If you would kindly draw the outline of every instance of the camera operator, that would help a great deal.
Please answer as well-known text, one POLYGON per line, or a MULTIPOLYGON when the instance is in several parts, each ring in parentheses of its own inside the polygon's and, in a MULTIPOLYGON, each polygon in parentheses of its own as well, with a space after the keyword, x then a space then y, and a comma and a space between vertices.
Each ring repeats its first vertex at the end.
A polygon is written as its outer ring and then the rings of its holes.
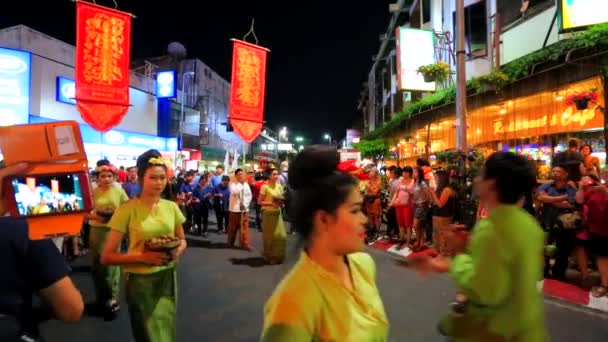
POLYGON ((70 322, 78 321, 81 317, 84 306, 81 295, 68 276, 68 269, 63 257, 51 240, 29 240, 27 221, 19 218, 5 217, 7 213, 7 208, 2 190, 2 180, 7 177, 25 173, 29 166, 24 163, 4 167, 0 161, 0 258, 1 262, 0 267, 0 323, 0 341, 40 341, 37 325, 39 322, 35 315, 32 306, 32 295, 36 293, 49 310, 52 316, 60 320, 70 322))

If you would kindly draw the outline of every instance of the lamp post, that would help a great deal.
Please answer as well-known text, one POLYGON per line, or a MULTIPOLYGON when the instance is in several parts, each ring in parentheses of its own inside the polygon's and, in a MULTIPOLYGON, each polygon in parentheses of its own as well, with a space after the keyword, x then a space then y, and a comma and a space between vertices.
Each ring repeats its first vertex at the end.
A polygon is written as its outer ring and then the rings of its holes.
POLYGON ((325 134, 324 137, 324 139, 328 140, 328 144, 331 145, 332 143, 331 137, 330 134, 325 134))
POLYGON ((182 150, 183 142, 184 127, 183 127, 185 123, 184 100, 185 92, 185 84, 186 76, 193 76, 195 73, 192 71, 188 71, 190 72, 185 72, 182 76, 182 83, 181 104, 181 108, 179 126, 180 147, 180 151, 182 150))
POLYGON ((295 141, 298 142, 303 142, 304 138, 300 136, 299 136, 295 138, 295 141))

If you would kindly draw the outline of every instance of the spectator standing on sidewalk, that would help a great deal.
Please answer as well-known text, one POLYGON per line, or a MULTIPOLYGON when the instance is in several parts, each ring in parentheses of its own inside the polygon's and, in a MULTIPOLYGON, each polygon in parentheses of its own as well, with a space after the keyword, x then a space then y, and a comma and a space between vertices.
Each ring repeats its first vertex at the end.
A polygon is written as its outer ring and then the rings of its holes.
POLYGON ((254 184, 252 188, 252 196, 255 208, 255 219, 256 227, 261 233, 262 229, 262 209, 260 204, 259 206, 259 199, 262 187, 267 184, 268 180, 267 172, 259 172, 255 174, 255 180, 254 184))
MULTIPOLYGON (((386 235, 388 239, 392 239, 393 237, 398 236, 399 229, 397 220, 396 211, 395 207, 389 205, 387 212, 387 226, 386 235)), ((395 166, 391 166, 389 169, 389 174, 390 180, 388 184, 388 198, 389 204, 393 197, 399 186, 401 174, 401 169, 395 166)))
POLYGON ((547 341, 544 318, 544 308, 543 299, 537 288, 537 282, 540 278, 542 269, 543 233, 535 219, 519 206, 526 193, 531 191, 536 181, 536 169, 526 158, 507 152, 498 152, 490 156, 483 167, 479 195, 489 208, 490 215, 476 224, 464 254, 466 241, 452 235, 449 241, 457 255, 453 258, 441 257, 435 258, 421 257, 416 265, 420 272, 449 272, 468 301, 463 305, 455 306, 455 310, 442 320, 439 326, 441 333, 458 341, 513 341, 542 342, 547 341))
POLYGON ((126 182, 122 184, 123 188, 127 194, 130 199, 136 198, 141 190, 141 188, 137 178, 137 167, 133 166, 128 168, 127 171, 128 174, 126 182))

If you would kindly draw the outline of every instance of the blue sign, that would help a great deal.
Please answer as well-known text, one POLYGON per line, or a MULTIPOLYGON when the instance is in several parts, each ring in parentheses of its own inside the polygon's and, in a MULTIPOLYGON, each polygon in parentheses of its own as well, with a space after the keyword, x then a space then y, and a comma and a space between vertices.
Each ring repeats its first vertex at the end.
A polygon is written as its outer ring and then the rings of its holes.
POLYGON ((0 126, 8 126, 20 124, 27 124, 29 119, 30 91, 31 59, 31 54, 28 52, 4 48, 0 48, 0 126))
MULTIPOLYGON (((119 130, 111 130, 102 134, 90 126, 85 124, 79 124, 82 137, 84 143, 97 144, 103 143, 107 145, 133 147, 145 149, 156 149, 160 151, 177 151, 177 138, 165 138, 147 134, 127 132, 119 130)), ((29 123, 41 123, 54 122, 56 120, 35 116, 30 116, 29 123)))
POLYGON ((56 101, 71 104, 76 104, 75 95, 76 94, 75 87, 75 81, 64 77, 58 76, 56 83, 56 101))
POLYGON ((172 98, 176 97, 176 71, 163 71, 156 74, 156 98, 172 98))

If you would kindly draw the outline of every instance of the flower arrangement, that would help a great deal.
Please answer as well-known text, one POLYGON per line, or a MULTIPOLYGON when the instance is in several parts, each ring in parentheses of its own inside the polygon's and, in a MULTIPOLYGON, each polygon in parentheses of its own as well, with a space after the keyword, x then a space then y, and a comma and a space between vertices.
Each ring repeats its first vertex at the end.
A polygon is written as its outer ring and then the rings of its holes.
POLYGON ((439 62, 419 67, 417 71, 423 75, 425 82, 431 82, 435 81, 442 82, 446 80, 450 73, 450 66, 447 62, 440 61, 439 62))
POLYGON ((511 81, 508 75, 498 70, 494 70, 489 74, 481 76, 477 79, 482 89, 479 89, 484 92, 492 90, 499 91, 511 81))
POLYGON ((599 96, 596 89, 592 89, 588 91, 584 91, 580 93, 576 93, 567 97, 566 102, 567 105, 576 105, 577 110, 583 110, 588 108, 588 104, 591 100, 591 102, 597 102, 599 96))

